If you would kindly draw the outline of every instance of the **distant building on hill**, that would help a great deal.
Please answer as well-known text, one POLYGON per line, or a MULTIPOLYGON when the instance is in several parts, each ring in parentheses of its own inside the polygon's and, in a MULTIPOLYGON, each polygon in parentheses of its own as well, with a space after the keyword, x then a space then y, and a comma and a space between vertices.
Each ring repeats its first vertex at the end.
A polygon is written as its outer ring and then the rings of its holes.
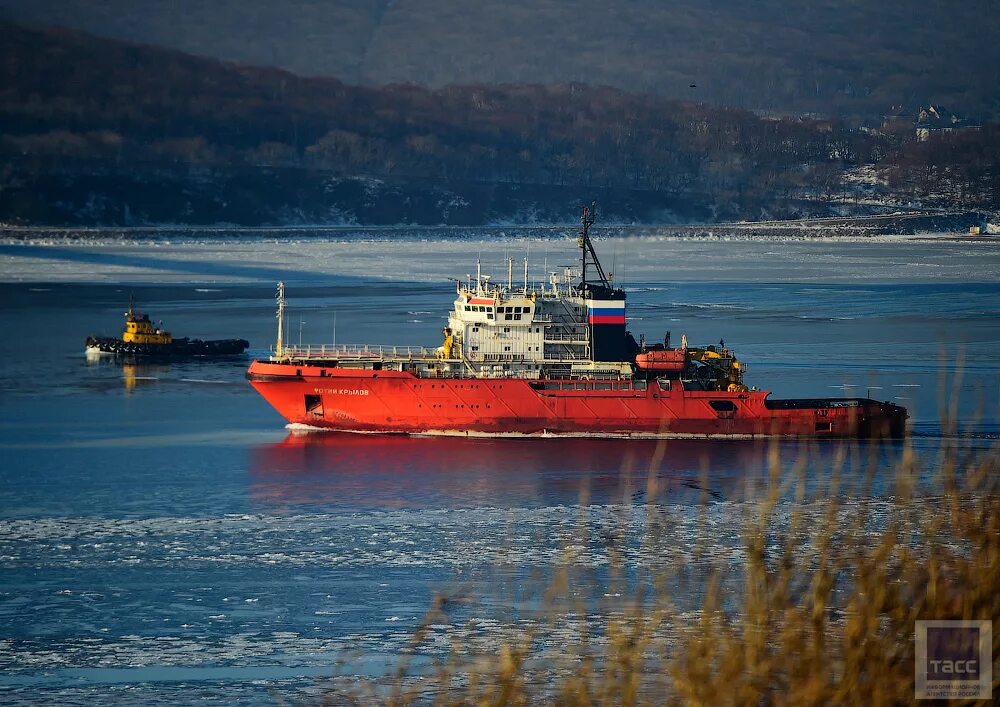
POLYGON ((948 134, 961 130, 978 130, 979 126, 971 123, 941 106, 930 105, 926 108, 921 107, 917 115, 916 124, 916 137, 919 142, 930 140, 932 136, 948 134))
POLYGON ((904 106, 893 106, 890 113, 883 116, 881 126, 868 132, 879 132, 883 134, 900 136, 914 130, 918 142, 924 142, 934 137, 966 130, 980 130, 979 125, 957 115, 940 105, 930 105, 926 107, 921 107, 915 111, 904 106))

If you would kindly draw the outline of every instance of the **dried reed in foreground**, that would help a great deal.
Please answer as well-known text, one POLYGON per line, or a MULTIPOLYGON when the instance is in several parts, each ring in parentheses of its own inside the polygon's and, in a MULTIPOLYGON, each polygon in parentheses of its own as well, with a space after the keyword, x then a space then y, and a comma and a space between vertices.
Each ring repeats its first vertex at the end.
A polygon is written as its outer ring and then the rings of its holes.
MULTIPOLYGON (((783 473, 776 446, 771 449, 769 480, 740 503, 711 507, 705 495, 695 534, 657 500, 657 476, 649 473, 640 538, 625 536, 633 506, 619 507, 623 522, 606 524, 599 532, 604 557, 599 572, 582 565, 580 552, 594 544, 594 529, 588 527, 587 502, 582 498, 578 542, 567 543, 563 564, 554 570, 531 617, 511 618, 493 644, 457 637, 433 669, 411 670, 403 659, 394 677, 386 681, 334 683, 326 694, 327 703, 479 705, 840 704, 890 705, 914 702, 914 626, 917 619, 991 619, 994 623, 994 695, 996 690, 1000 605, 1000 451, 946 443, 931 481, 910 447, 905 445, 893 470, 880 469, 874 451, 862 485, 846 487, 841 475, 843 456, 828 469, 811 469, 812 484, 807 484, 808 454, 790 475, 783 473), (739 528, 734 560, 708 542, 729 518, 739 528), (874 496, 869 485, 876 475, 892 477, 888 490, 874 496), (829 479, 816 488, 817 474, 829 479)), ((410 655, 420 654, 435 625, 461 622, 464 596, 439 597, 412 638, 410 655)))

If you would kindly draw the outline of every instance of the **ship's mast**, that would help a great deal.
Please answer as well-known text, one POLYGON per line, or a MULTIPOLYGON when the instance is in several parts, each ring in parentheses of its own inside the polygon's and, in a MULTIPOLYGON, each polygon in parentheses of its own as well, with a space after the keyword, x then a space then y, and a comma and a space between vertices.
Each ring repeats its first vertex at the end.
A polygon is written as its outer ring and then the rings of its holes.
POLYGON ((578 242, 581 249, 581 289, 586 289, 587 283, 587 270, 588 260, 592 260, 593 265, 596 269, 599 279, 596 283, 611 290, 611 284, 604 271, 598 259, 590 238, 590 229, 596 221, 596 203, 592 202, 591 206, 583 208, 581 217, 582 229, 578 242))
POLYGON ((276 296, 277 306, 277 318, 278 322, 276 348, 275 352, 276 356, 280 358, 283 354, 283 326, 285 310, 285 287, 282 280, 277 285, 277 292, 276 296))

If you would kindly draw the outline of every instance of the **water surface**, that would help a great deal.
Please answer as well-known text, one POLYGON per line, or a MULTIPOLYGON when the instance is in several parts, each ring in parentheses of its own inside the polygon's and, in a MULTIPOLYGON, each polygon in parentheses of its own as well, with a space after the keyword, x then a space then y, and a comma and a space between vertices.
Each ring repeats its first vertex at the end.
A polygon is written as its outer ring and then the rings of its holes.
MULTIPOLYGON (((498 579, 515 588, 536 570, 554 566, 576 531, 582 498, 598 531, 624 522, 639 537, 651 472, 660 492, 656 498, 691 532, 691 542, 712 543, 719 554, 740 547, 738 512, 746 482, 766 483, 766 449, 754 442, 461 439, 292 434, 245 382, 246 359, 126 365, 83 357, 83 339, 93 333, 115 333, 131 293, 142 308, 178 335, 248 338, 254 355, 264 355, 274 338, 273 276, 290 274, 286 265, 225 272, 208 283, 199 258, 171 266, 191 281, 45 281, 43 270, 30 281, 0 284, 4 337, 0 340, 0 697, 4 702, 270 702, 275 694, 297 699, 317 689, 339 657, 352 654, 351 671, 378 675, 405 646, 435 592, 460 585, 495 595, 498 579), (700 503, 706 502, 716 524, 712 537, 694 538, 700 503)), ((996 440, 997 349, 1000 348, 1000 284, 927 281, 671 281, 662 278, 629 279, 629 314, 634 332, 716 343, 721 337, 749 363, 748 382, 773 391, 777 397, 869 395, 911 408, 915 447, 931 460, 944 439, 938 420, 942 400, 956 399, 963 428, 983 448, 996 440)), ((290 288, 290 340, 304 342, 435 344, 452 299, 451 285, 431 278, 386 278, 378 265, 320 277, 305 275, 290 288)), ((838 444, 815 447, 809 475, 818 484, 838 453, 838 444)), ((863 445, 848 455, 848 473, 860 479, 871 455, 863 445)), ((881 470, 902 453, 900 444, 873 450, 881 470)), ((489 638, 496 618, 485 610, 468 618, 489 638)), ((629 561, 637 566, 658 561, 635 543, 629 561)), ((869 493, 879 499, 889 480, 878 474, 869 493)), ((799 449, 782 444, 783 463, 792 467, 799 449)), ((894 257, 916 263, 920 252, 898 250, 894 257)), ((600 565, 600 553, 594 550, 579 561, 600 565)), ((407 247, 419 270, 419 242, 407 247)), ((762 255, 773 243, 755 245, 762 255)))

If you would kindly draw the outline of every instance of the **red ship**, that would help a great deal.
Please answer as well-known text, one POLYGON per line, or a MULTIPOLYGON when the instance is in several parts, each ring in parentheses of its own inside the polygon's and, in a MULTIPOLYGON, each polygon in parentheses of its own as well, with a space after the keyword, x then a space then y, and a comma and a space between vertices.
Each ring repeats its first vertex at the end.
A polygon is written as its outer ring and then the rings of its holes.
POLYGON ((685 336, 679 346, 671 346, 669 334, 657 345, 638 343, 626 329, 625 291, 614 286, 598 260, 590 236, 595 212, 583 209, 579 273, 552 274, 546 285, 530 285, 525 260, 523 284, 514 285, 511 260, 506 285, 497 285, 480 273, 459 284, 442 345, 435 348, 359 345, 290 347, 283 343, 284 285, 278 284, 278 339, 272 358, 253 361, 247 373, 250 383, 290 424, 312 428, 367 433, 443 434, 469 436, 582 436, 740 438, 775 437, 901 437, 905 434, 906 408, 866 398, 771 399, 769 393, 746 387, 743 363, 726 346, 689 346, 685 336))

